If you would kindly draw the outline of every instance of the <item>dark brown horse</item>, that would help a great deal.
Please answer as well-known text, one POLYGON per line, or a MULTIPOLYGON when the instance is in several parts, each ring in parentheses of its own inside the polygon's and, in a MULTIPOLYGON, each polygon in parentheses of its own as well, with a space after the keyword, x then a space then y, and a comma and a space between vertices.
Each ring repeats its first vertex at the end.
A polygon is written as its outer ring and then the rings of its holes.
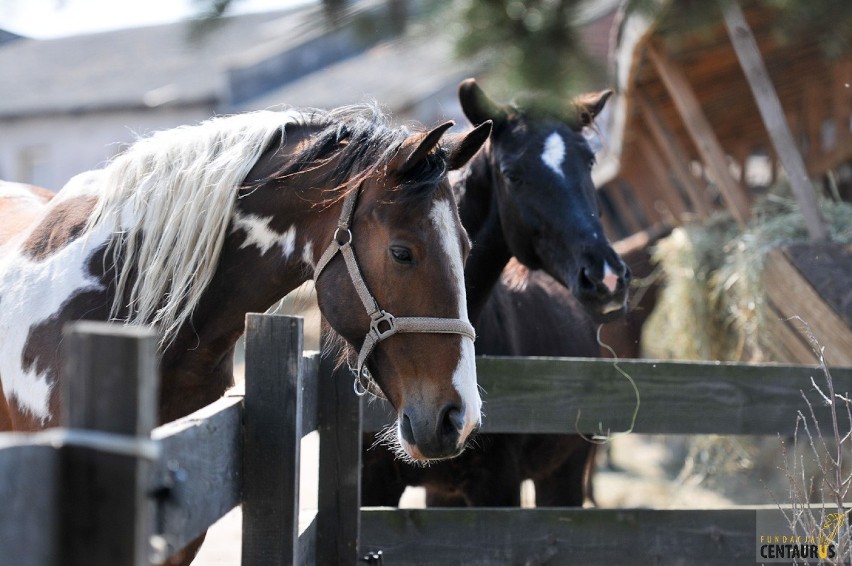
MULTIPOLYGON (((470 246, 458 216, 446 171, 463 166, 489 135, 490 123, 466 135, 444 136, 451 122, 424 133, 389 127, 387 118, 370 106, 326 111, 259 112, 214 119, 199 125, 160 132, 133 145, 103 169, 76 176, 46 205, 35 202, 35 221, 0 247, 0 422, 4 429, 33 430, 56 425, 58 417, 58 350, 63 324, 76 319, 117 320, 129 324, 156 324, 162 333, 160 422, 181 417, 214 401, 232 384, 233 351, 247 312, 263 312, 292 289, 314 276, 323 317, 353 349, 360 349, 358 365, 364 365, 399 413, 398 441, 406 456, 415 460, 456 456, 481 420, 463 277, 463 263, 470 246)), ((0 210, 20 214, 18 206, 0 210)))
MULTIPOLYGON (((575 99, 564 117, 540 115, 493 103, 471 79, 460 86, 460 102, 465 113, 474 124, 494 120, 491 142, 462 172, 455 187, 463 222, 475 244, 465 271, 470 312, 478 330, 477 354, 503 355, 597 356, 599 351, 595 337, 595 324, 624 315, 630 273, 606 239, 598 215, 595 190, 590 173, 595 157, 581 132, 601 110, 610 94, 609 90, 575 99), (499 281, 512 255, 526 267, 543 270, 521 276, 522 284, 510 288, 499 281)), ((454 461, 419 469, 393 461, 377 449, 365 452, 364 505, 395 505, 406 485, 424 485, 429 505, 520 505, 520 482, 527 477, 535 480, 538 505, 581 505, 584 494, 584 478, 594 447, 575 435, 490 435, 478 435, 478 445, 454 461)))

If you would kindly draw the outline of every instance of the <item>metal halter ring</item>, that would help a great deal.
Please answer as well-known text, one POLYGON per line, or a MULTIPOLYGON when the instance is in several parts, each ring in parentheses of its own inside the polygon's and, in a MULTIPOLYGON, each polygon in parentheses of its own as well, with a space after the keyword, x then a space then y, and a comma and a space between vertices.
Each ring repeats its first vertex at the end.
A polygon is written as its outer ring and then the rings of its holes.
POLYGON ((339 247, 343 247, 352 243, 352 238, 353 238, 351 230, 347 228, 345 228, 338 226, 335 231, 332 239, 336 242, 339 247), (347 237, 348 235, 347 241, 343 242, 338 239, 340 234, 341 230, 345 230, 347 237))
POLYGON ((364 367, 361 372, 357 372, 353 384, 353 389, 357 397, 362 397, 369 392, 369 387, 364 385, 362 379, 363 373, 367 370, 364 367))

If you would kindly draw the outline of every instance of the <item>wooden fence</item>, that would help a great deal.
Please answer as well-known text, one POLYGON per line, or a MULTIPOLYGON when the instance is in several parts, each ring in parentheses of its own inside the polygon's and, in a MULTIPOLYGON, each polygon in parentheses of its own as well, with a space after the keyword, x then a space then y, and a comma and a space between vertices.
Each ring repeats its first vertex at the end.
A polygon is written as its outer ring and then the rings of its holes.
MULTIPOLYGON (((350 375, 339 375, 315 353, 302 354, 302 319, 267 315, 248 315, 247 324, 246 387, 187 417, 152 430, 156 395, 155 338, 146 332, 85 323, 64 339, 69 387, 62 394, 74 404, 60 429, 32 434, 0 434, 0 555, 3 563, 40 566, 51 564, 141 564, 185 546, 236 505, 243 506, 242 564, 353 564, 365 560, 387 564, 698 563, 737 563, 754 560, 755 507, 710 510, 600 509, 369 509, 360 507, 360 431, 374 430, 388 419, 382 403, 365 404, 352 394, 350 375), (318 512, 308 524, 298 525, 300 438, 316 429, 320 437, 318 512)), ((634 430, 639 433, 791 434, 798 410, 807 409, 800 392, 811 390, 811 378, 822 379, 818 368, 802 366, 622 361, 618 365, 634 379, 643 399, 634 430)), ((533 358, 483 358, 478 361, 479 380, 488 393, 485 432, 577 432, 594 432, 600 422, 612 430, 626 429, 635 404, 634 391, 610 360, 533 358)), ((836 391, 852 391, 852 367, 832 370, 836 391)), ((830 422, 827 407, 813 406, 818 419, 830 422)))

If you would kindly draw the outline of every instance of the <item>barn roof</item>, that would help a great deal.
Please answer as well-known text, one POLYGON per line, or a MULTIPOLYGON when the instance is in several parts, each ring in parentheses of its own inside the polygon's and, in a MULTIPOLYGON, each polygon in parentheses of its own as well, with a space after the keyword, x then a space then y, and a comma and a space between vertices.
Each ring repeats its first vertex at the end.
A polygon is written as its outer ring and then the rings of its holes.
POLYGON ((226 17, 208 32, 197 37, 192 34, 192 21, 43 40, 21 39, 4 44, 0 51, 0 117, 20 117, 38 114, 81 112, 114 108, 132 108, 205 103, 215 105, 230 98, 227 70, 249 65, 269 52, 281 52, 305 41, 318 33, 315 14, 317 7, 305 7, 291 10, 226 17))

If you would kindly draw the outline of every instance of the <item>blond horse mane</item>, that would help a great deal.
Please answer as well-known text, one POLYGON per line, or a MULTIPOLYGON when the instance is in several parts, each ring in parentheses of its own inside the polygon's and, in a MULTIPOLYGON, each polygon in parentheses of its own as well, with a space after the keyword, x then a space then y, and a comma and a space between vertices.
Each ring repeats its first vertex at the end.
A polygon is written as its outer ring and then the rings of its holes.
POLYGON ((111 161, 102 172, 99 200, 86 229, 109 223, 115 236, 110 244, 117 253, 105 254, 116 274, 115 295, 109 316, 131 325, 157 324, 162 332, 160 347, 164 350, 174 339, 177 331, 189 318, 214 274, 235 207, 239 186, 272 140, 290 123, 301 122, 306 115, 293 110, 284 112, 261 111, 211 119, 196 126, 187 126, 158 132, 133 144, 128 150, 111 161), (124 317, 118 316, 125 308, 128 314, 124 317))

